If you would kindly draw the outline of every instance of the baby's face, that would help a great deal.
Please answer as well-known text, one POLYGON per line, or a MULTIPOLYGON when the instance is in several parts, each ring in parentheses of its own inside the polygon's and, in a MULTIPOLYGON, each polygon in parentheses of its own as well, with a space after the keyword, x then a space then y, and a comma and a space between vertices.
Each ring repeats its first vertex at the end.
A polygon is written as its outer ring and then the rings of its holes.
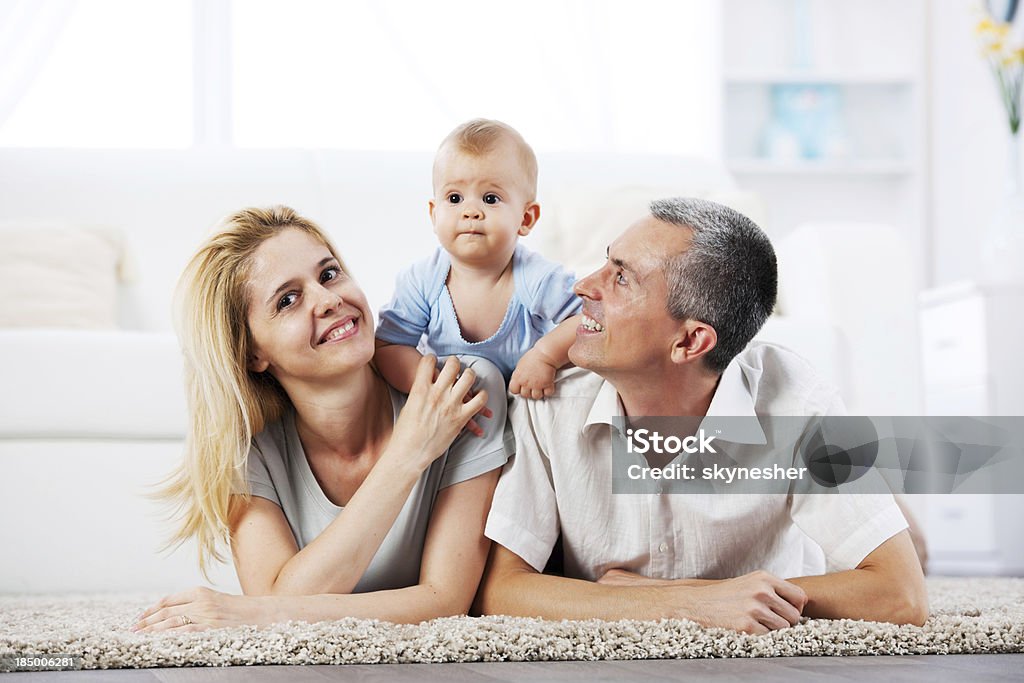
POLYGON ((513 253, 517 237, 528 234, 536 218, 535 204, 529 192, 527 177, 520 162, 517 147, 510 141, 502 140, 491 150, 481 155, 471 155, 454 148, 441 149, 435 168, 434 197, 430 202, 430 214, 438 240, 455 261, 478 266, 494 266, 506 263, 513 253))

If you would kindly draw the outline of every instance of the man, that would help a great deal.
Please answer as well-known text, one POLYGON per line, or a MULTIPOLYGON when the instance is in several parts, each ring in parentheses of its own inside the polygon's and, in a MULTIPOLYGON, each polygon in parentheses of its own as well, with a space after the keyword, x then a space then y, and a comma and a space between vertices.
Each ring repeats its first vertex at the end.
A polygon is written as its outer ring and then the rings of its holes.
POLYGON ((612 493, 612 446, 614 417, 832 415, 843 412, 838 394, 794 354, 772 344, 748 344, 774 308, 777 285, 776 256, 766 236, 751 220, 723 206, 691 198, 653 201, 649 212, 610 245, 605 266, 576 284, 585 316, 569 355, 576 368, 561 372, 553 397, 540 401, 515 400, 510 415, 518 449, 499 481, 485 532, 494 542, 477 603, 480 612, 552 618, 686 618, 704 624, 760 634, 797 623, 801 616, 864 619, 921 625, 927 617, 927 599, 922 572, 903 518, 891 495, 673 495, 612 493), (831 573, 803 576, 809 538, 821 547, 831 573), (561 534, 565 577, 541 574, 561 534))

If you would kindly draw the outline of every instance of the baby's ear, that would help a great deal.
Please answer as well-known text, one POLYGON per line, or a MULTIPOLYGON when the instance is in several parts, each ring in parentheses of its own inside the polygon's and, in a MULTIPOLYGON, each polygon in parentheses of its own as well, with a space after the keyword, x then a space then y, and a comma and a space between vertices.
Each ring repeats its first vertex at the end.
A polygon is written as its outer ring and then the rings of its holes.
POLYGON ((435 209, 435 204, 432 198, 431 200, 428 200, 428 212, 432 223, 434 223, 435 209))
POLYGON ((535 225, 540 215, 540 208, 539 204, 535 202, 531 202, 525 207, 522 222, 518 232, 519 236, 524 236, 528 235, 535 225))

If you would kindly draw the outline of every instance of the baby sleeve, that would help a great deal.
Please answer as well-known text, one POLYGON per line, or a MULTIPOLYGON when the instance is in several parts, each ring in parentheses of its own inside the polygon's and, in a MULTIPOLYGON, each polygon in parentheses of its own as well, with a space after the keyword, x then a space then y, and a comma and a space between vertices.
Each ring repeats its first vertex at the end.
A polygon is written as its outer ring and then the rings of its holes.
POLYGON ((528 307, 532 314, 544 320, 557 324, 581 311, 583 304, 573 291, 575 276, 560 265, 547 260, 537 254, 530 253, 523 258, 528 307))
POLYGON ((438 260, 437 253, 431 259, 416 264, 400 272, 396 279, 395 292, 391 301, 381 308, 379 316, 380 320, 376 335, 378 339, 388 343, 414 347, 418 346, 423 334, 427 332, 431 314, 428 292, 433 286, 437 269, 432 267, 438 260))

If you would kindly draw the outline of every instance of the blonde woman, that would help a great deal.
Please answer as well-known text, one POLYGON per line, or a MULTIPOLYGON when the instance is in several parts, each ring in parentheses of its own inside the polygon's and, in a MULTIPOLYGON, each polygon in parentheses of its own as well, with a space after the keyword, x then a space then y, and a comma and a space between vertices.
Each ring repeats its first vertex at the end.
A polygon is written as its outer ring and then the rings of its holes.
POLYGON ((185 269, 177 292, 177 326, 184 352, 191 424, 183 463, 163 493, 176 504, 182 521, 173 542, 197 538, 203 572, 212 558, 220 561, 222 544, 228 542, 244 595, 229 595, 202 588, 167 597, 141 615, 134 631, 181 631, 298 619, 312 622, 352 616, 412 623, 469 610, 489 549, 482 531, 499 470, 506 460, 502 439, 506 399, 500 371, 478 358, 464 372, 451 357, 436 374, 432 358, 424 359, 408 397, 390 388, 372 366, 375 326, 366 300, 321 229, 287 207, 240 210, 204 243, 185 269))

